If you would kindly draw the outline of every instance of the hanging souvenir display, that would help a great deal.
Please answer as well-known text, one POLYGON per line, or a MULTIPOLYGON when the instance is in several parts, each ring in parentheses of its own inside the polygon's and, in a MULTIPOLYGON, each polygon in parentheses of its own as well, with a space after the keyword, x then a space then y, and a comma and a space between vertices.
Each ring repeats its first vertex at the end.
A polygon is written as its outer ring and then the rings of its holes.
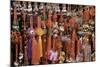
POLYGON ((11 10, 11 14, 10 12, 11 18, 11 66, 20 66, 35 65, 52 64, 71 63, 82 62, 86 62, 95 61, 95 6, 91 5, 77 5, 71 4, 53 3, 42 2, 24 1, 19 1, 13 0, 15 1, 11 1, 12 4, 10 8, 11 10))

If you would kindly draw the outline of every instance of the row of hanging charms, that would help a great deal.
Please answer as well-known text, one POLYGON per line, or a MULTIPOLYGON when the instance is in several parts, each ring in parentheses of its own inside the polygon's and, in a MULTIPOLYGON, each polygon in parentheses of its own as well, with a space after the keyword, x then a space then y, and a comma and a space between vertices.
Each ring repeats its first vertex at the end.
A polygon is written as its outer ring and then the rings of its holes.
MULTIPOLYGON (((45 4, 41 3, 39 8, 38 7, 39 5, 36 3, 34 3, 34 9, 32 10, 32 8, 31 2, 28 2, 28 9, 26 8, 26 4, 27 3, 23 2, 24 7, 23 5, 23 9, 22 9, 20 4, 19 3, 15 4, 17 2, 14 2, 14 7, 16 7, 12 10, 14 10, 14 21, 15 25, 14 23, 15 26, 14 29, 18 30, 19 26, 18 28, 18 23, 15 23, 17 22, 17 18, 16 13, 17 15, 21 13, 19 12, 21 9, 22 13, 24 13, 23 15, 25 15, 25 12, 26 14, 27 12, 30 17, 32 15, 32 11, 34 12, 34 14, 38 14, 38 11, 42 10, 41 11, 43 10, 41 9, 44 9, 44 11, 47 7, 47 11, 49 11, 48 17, 50 17, 53 12, 54 9, 55 11, 56 12, 60 12, 62 13, 59 13, 60 15, 60 23, 58 24, 59 23, 55 21, 55 24, 52 24, 54 25, 53 28, 55 29, 53 29, 54 37, 57 37, 58 32, 61 31, 60 34, 60 36, 64 35, 62 33, 64 32, 64 28, 63 27, 64 23, 61 22, 63 22, 62 19, 63 21, 62 15, 63 17, 63 13, 67 11, 65 5, 63 5, 63 7, 62 12, 61 11, 59 5, 60 4, 52 5, 54 4, 46 4, 46 5, 45 9, 43 7, 45 6, 43 5, 45 4), (54 8, 53 6, 54 6, 56 7, 54 8), (59 24, 59 29, 58 27, 59 24)), ((88 33, 86 34, 92 35, 93 39, 94 37, 94 20, 92 20, 88 21, 92 23, 90 23, 86 24, 88 23, 81 25, 83 26, 79 28, 78 34, 82 37, 83 37, 83 34, 88 33), (93 34, 90 33, 93 32, 93 34)), ((53 35, 51 32, 52 31, 51 26, 53 26, 51 24, 53 23, 50 23, 50 20, 48 25, 49 31, 48 29, 49 35, 50 35, 48 40, 52 40, 51 39, 51 35, 53 35)), ((41 35, 43 35, 42 31, 44 30, 39 27, 37 29, 37 33, 39 36, 39 41, 41 41, 41 35), (38 32, 41 31, 41 33, 38 32)), ((70 10, 70 9, 69 7, 69 12, 67 14, 68 16, 73 15, 75 15, 71 13, 74 13, 74 9, 73 12, 70 10)), ((20 51, 19 55, 21 56, 19 56, 20 62, 23 57, 23 55, 20 51)), ((42 15, 44 21, 45 17, 46 19, 45 14, 44 12, 44 14, 44 18, 42 15)), ((25 21, 24 23, 24 28, 25 26, 25 21)), ((56 18, 56 14, 55 17, 53 18, 56 18)), ((26 18, 25 17, 25 16, 22 17, 26 18)), ((45 24, 44 27, 45 29, 45 24)), ((17 50, 17 45, 16 48, 17 50)), ((16 56, 17 58, 17 53, 16 56)), ((49 42, 50 45, 50 41, 49 42)), ((49 51, 49 48, 48 49, 49 51)))
MULTIPOLYGON (((39 4, 35 2, 33 5, 31 2, 26 3, 28 2, 23 1, 21 5, 21 2, 19 1, 15 1, 17 2, 13 2, 13 7, 11 5, 11 10, 15 10, 12 8, 15 7, 16 7, 17 14, 20 14, 21 12, 22 11, 31 13, 29 12, 42 12, 41 9, 42 11, 45 6, 45 10, 48 11, 50 10, 51 12, 55 11, 56 12, 64 12, 62 13, 66 12, 65 13, 69 11, 70 12, 71 9, 69 5, 68 4, 68 8, 66 8, 66 4, 63 4, 62 6, 63 8, 61 10, 60 5, 61 4, 55 4, 57 3, 53 4, 49 3, 48 4, 42 3, 39 4), (69 10, 66 10, 67 9, 69 10)), ((67 14, 69 15, 70 13, 67 14)))
MULTIPOLYGON (((32 15, 30 14, 32 11, 32 9, 30 1, 28 4, 29 4, 28 8, 27 10, 25 5, 27 4, 24 2, 23 3, 23 7, 21 9, 21 6, 18 1, 17 5, 15 2, 13 3, 15 8, 14 9, 14 22, 17 21, 17 15, 19 15, 21 10, 22 10, 24 21, 24 31, 26 29, 25 26, 25 13, 28 12, 28 15, 32 15)), ((18 64, 18 60, 16 59, 16 62, 13 64, 17 65, 20 63, 22 62, 23 57, 23 53, 21 52, 19 54, 19 62, 18 64)), ((36 12, 38 11, 37 7, 37 3, 35 3, 35 7, 34 12, 36 12)), ((46 10, 52 10, 51 9, 48 5, 47 7, 48 9, 46 10)), ((15 28, 18 32, 19 27, 15 27, 14 30, 15 28)), ((16 46, 16 51, 19 51, 17 50, 18 48, 18 46, 16 46)), ((58 6, 58 10, 55 10, 59 12, 60 11, 58 6)), ((17 56, 18 52, 16 52, 16 58, 17 58, 17 56)), ((18 26, 18 24, 14 24, 17 26, 18 26)), ((42 39, 40 38, 42 36, 38 37, 41 39, 38 40, 42 39)), ((40 9, 43 8, 42 6, 40 9)), ((43 5, 42 3, 41 5, 43 5)), ((53 11, 49 11, 51 12, 53 11)), ((38 13, 34 13, 36 14, 38 13)), ((21 46, 20 48, 22 48, 21 46)), ((21 51, 21 49, 19 50, 21 51)), ((50 24, 50 26, 51 26, 51 25, 50 24)), ((40 29, 39 28, 39 30, 40 30, 40 29)), ((50 43, 50 42, 49 41, 49 43, 50 43)), ((20 43, 20 45, 21 45, 21 44, 20 43)), ((26 46, 26 48, 27 48, 27 47, 26 46)))

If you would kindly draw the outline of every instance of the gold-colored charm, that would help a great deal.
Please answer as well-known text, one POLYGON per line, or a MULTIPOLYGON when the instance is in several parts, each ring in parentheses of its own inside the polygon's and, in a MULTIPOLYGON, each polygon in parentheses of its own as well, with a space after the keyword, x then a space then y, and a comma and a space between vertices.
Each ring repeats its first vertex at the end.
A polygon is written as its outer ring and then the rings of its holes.
POLYGON ((37 28, 36 31, 37 35, 42 36, 44 33, 43 29, 41 28, 37 28))

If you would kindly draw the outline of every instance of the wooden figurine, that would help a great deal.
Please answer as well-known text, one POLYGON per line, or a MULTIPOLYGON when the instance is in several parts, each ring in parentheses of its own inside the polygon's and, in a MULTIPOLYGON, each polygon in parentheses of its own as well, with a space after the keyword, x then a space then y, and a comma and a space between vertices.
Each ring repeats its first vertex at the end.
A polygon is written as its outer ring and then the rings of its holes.
POLYGON ((73 61, 72 62, 76 61, 75 60, 75 42, 77 37, 76 32, 75 28, 74 30, 73 28, 71 39, 72 37, 71 41, 72 39, 71 49, 72 53, 72 57, 73 61))
POLYGON ((94 19, 95 13, 95 7, 93 6, 91 6, 89 11, 90 15, 90 18, 93 19, 94 19))
POLYGON ((85 23, 88 23, 89 19, 90 19, 89 8, 90 7, 86 6, 85 5, 83 15, 83 19, 85 23))
POLYGON ((67 40, 66 43, 66 62, 72 62, 71 53, 71 44, 72 44, 71 40, 71 36, 69 35, 67 40))
POLYGON ((17 17, 17 11, 16 2, 13 3, 14 7, 14 16, 13 25, 13 29, 18 30, 18 26, 17 17))
POLYGON ((50 12, 48 14, 47 22, 46 20, 46 25, 48 28, 48 33, 47 44, 48 48, 47 46, 47 52, 50 51, 51 47, 51 33, 52 23, 51 16, 52 16, 50 12))
POLYGON ((27 65, 29 64, 28 59, 28 35, 26 34, 24 34, 24 64, 27 65))
POLYGON ((14 64, 15 66, 19 65, 18 60, 18 47, 19 41, 18 36, 16 31, 15 34, 15 41, 16 45, 15 43, 16 47, 15 46, 16 51, 15 54, 16 52, 16 57, 15 55, 16 58, 14 64))
POLYGON ((91 47, 89 43, 89 38, 88 34, 85 34, 83 38, 83 61, 86 61, 84 62, 89 61, 91 60, 91 47))

